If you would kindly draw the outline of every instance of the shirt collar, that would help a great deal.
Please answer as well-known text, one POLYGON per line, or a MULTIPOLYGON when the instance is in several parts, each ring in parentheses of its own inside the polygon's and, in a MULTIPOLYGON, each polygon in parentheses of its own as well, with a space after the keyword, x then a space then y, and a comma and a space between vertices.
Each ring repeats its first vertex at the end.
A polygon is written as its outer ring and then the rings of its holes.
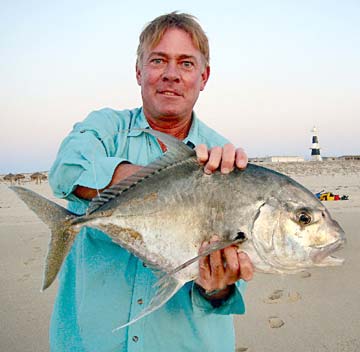
POLYGON ((141 129, 147 129, 151 128, 143 112, 143 108, 139 108, 130 125, 128 136, 134 137, 138 136, 142 133, 141 129))
MULTIPOLYGON (((128 136, 135 137, 133 136, 138 136, 142 133, 141 129, 149 129, 150 126, 143 112, 143 108, 140 108, 137 113, 130 126, 130 130, 128 136)), ((199 121, 194 111, 192 113, 192 123, 187 137, 182 141, 193 149, 196 146, 198 138, 199 128, 199 121)))
POLYGON ((199 121, 197 117, 195 112, 193 110, 192 115, 192 122, 188 135, 183 141, 186 144, 192 148, 193 148, 199 143, 197 143, 199 132, 199 121))

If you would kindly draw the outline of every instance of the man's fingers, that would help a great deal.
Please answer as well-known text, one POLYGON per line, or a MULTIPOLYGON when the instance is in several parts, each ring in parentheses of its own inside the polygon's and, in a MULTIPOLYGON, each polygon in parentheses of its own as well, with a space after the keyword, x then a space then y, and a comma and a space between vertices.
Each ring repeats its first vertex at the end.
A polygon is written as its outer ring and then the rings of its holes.
POLYGON ((248 158, 244 150, 240 148, 235 149, 234 145, 229 143, 225 144, 223 148, 219 146, 214 147, 209 150, 205 144, 198 145, 195 149, 197 157, 198 162, 204 166, 204 172, 207 174, 211 174, 220 168, 221 173, 225 174, 229 173, 233 170, 235 166, 240 169, 245 169, 248 162, 248 158))
POLYGON ((208 281, 211 275, 209 260, 209 258, 210 257, 206 256, 199 259, 199 277, 201 281, 208 281))
POLYGON ((241 148, 237 148, 235 154, 235 162, 236 166, 240 169, 245 169, 247 165, 248 161, 248 159, 247 155, 243 149, 241 148))
POLYGON ((222 152, 221 169, 221 173, 226 174, 230 173, 233 169, 234 168, 235 154, 235 146, 229 143, 224 145, 222 152))
POLYGON ((197 159, 200 164, 205 164, 207 161, 209 157, 209 152, 207 147, 205 144, 201 144, 197 146, 196 145, 195 152, 196 150, 197 159))
POLYGON ((240 265, 238 257, 237 248, 233 246, 229 246, 231 247, 228 247, 223 250, 224 258, 226 262, 226 271, 227 285, 233 284, 234 283, 240 279, 240 265))
POLYGON ((241 253, 238 253, 238 257, 240 266, 240 278, 241 278, 246 281, 252 280, 254 272, 253 266, 247 254, 243 252, 239 252, 241 253))
MULTIPOLYGON (((199 277, 201 281, 206 280, 204 281, 209 280, 209 279, 211 275, 209 260, 209 256, 204 256, 206 257, 201 257, 199 260, 199 277)), ((206 241, 202 243, 199 253, 201 253, 206 249, 209 244, 210 243, 206 241)))
MULTIPOLYGON (((210 265, 211 275, 215 281, 220 280, 223 278, 224 274, 224 269, 222 255, 221 250, 218 250, 213 252, 209 255, 210 259, 210 265)), ((220 239, 216 236, 212 236, 210 243, 213 243, 218 241, 220 239)))
POLYGON ((221 162, 222 156, 222 148, 217 146, 211 149, 210 152, 209 158, 205 166, 204 171, 206 174, 210 174, 217 170, 219 167, 221 162))

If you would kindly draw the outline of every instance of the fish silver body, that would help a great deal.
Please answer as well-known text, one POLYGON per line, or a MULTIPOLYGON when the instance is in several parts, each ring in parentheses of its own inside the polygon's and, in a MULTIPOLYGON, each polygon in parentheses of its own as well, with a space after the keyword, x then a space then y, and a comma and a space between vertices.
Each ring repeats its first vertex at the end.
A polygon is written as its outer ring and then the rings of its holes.
MULTIPOLYGON (((116 200, 116 206, 110 202, 94 213, 87 217, 86 226, 97 228, 109 234, 114 241, 129 247, 129 251, 136 251, 139 257, 149 263, 161 267, 163 271, 170 271, 198 254, 201 243, 215 234, 222 240, 234 240, 239 232, 245 233, 248 240, 241 245, 241 250, 248 253, 256 269, 265 272, 296 272, 312 266, 323 266, 325 257, 327 266, 341 262, 328 256, 344 242, 344 233, 337 222, 333 220, 324 205, 307 190, 288 177, 258 166, 250 164, 244 171, 234 170, 230 175, 224 175, 219 172, 207 176, 199 166, 195 158, 190 158, 180 164, 162 171, 160 175, 145 180, 116 200), (124 243, 124 230, 127 235, 124 243), (99 217, 99 211, 105 215, 99 217)), ((189 281, 197 277, 197 267, 194 265, 183 272, 184 280, 189 281)))
MULTIPOLYGON (((244 170, 235 169, 232 173, 224 175, 219 172, 207 176, 197 161, 194 151, 176 139, 148 129, 146 132, 165 141, 169 151, 165 156, 118 185, 105 191, 90 204, 88 214, 78 217, 57 205, 52 205, 53 210, 49 211, 50 201, 20 187, 13 187, 14 191, 27 203, 52 230, 52 239, 50 243, 44 278, 44 289, 50 285, 55 278, 77 234, 83 226, 99 229, 108 234, 114 242, 125 248, 149 265, 163 273, 164 277, 160 281, 159 293, 139 317, 145 316, 161 306, 169 299, 187 282, 196 279, 198 275, 197 263, 188 261, 198 255, 201 244, 216 234, 221 241, 211 250, 216 250, 232 243, 238 243, 238 233, 246 234, 246 241, 239 246, 239 250, 246 252, 250 257, 256 270, 271 273, 294 273, 310 267, 341 264, 343 260, 332 257, 332 253, 341 247, 345 240, 344 232, 336 221, 332 219, 324 205, 309 191, 287 176, 265 168, 251 164, 244 170)), ((122 326, 132 324, 136 319, 122 326)))

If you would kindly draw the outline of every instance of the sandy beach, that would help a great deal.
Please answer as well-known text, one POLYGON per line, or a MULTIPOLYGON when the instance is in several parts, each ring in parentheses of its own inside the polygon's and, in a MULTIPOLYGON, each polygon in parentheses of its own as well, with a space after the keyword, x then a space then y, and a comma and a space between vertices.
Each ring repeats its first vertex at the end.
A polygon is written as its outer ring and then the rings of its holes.
MULTIPOLYGON (((277 352, 281 351, 302 352, 353 352, 360 351, 360 262, 359 258, 360 242, 360 161, 330 161, 324 162, 261 164, 289 175, 315 193, 324 189, 342 195, 349 195, 349 200, 324 203, 346 232, 347 242, 345 248, 337 254, 346 259, 345 265, 338 267, 313 269, 294 275, 288 276, 257 274, 249 285, 245 297, 247 309, 246 315, 234 317, 237 339, 237 352, 277 352)), ((57 289, 56 284, 40 294, 43 265, 50 233, 47 228, 16 196, 9 188, 9 182, 0 181, 0 266, 1 278, 0 301, 1 312, 0 351, 29 351, 44 352, 49 350, 48 339, 48 329, 52 306, 57 289)), ((25 179, 23 185, 63 205, 65 202, 54 199, 47 182, 36 184, 25 179)))

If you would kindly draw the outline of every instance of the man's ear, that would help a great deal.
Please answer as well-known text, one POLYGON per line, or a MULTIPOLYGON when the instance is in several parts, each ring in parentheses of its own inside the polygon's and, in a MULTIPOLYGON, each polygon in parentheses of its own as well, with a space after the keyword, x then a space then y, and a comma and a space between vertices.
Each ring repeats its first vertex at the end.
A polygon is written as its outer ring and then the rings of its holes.
POLYGON ((202 76, 202 82, 200 88, 201 91, 203 91, 208 80, 210 75, 210 67, 208 64, 204 69, 204 70, 201 76, 202 76))
POLYGON ((135 66, 136 72, 136 79, 139 86, 141 86, 142 73, 138 63, 136 63, 136 68, 135 66))

